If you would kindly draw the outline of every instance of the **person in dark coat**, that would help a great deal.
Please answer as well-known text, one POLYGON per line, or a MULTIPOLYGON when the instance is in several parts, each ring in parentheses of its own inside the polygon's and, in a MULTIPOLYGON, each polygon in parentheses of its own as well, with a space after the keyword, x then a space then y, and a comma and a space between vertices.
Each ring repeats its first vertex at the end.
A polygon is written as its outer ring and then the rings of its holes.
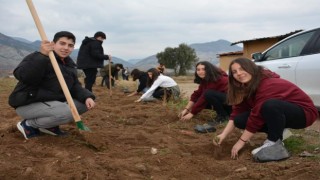
POLYGON ((69 90, 79 114, 81 114, 94 107, 95 103, 94 101, 95 97, 90 91, 82 87, 78 79, 76 65, 69 55, 70 55, 74 48, 75 42, 75 36, 71 33, 66 31, 62 31, 55 34, 53 42, 46 41, 42 41, 40 49, 40 52, 34 52, 25 57, 15 69, 13 73, 16 79, 19 81, 9 97, 9 105, 16 109, 17 114, 23 118, 22 122, 18 122, 17 127, 26 139, 32 138, 40 135, 40 131, 46 133, 53 135, 64 135, 65 133, 60 130, 59 126, 73 121, 73 117, 55 72, 48 56, 49 52, 53 50, 55 56, 59 67, 64 78, 68 89, 69 90))
POLYGON ((106 55, 104 54, 104 50, 102 46, 103 41, 107 38, 106 37, 105 33, 99 31, 95 33, 94 37, 88 38, 90 37, 85 37, 85 39, 83 40, 78 53, 77 62, 77 67, 78 69, 82 69, 86 77, 84 78, 85 88, 92 92, 92 87, 96 80, 96 78, 98 70, 97 68, 103 68, 104 62, 104 60, 109 60, 111 59, 111 55, 106 55))
POLYGON ((118 79, 118 75, 119 71, 123 69, 124 68, 122 64, 118 63, 114 64, 111 64, 111 72, 110 74, 109 68, 109 64, 108 64, 104 66, 105 76, 105 83, 108 89, 110 89, 110 76, 109 76, 111 73, 111 86, 113 87, 115 83, 115 79, 116 80, 118 79))

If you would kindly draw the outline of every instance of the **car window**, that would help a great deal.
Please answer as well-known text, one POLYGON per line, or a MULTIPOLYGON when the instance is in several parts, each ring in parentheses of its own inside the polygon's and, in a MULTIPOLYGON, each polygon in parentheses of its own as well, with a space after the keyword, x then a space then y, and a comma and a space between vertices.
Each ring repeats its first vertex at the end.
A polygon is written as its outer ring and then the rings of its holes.
POLYGON ((271 49, 267 52, 265 54, 263 58, 265 60, 271 60, 285 58, 299 56, 302 50, 314 33, 314 31, 311 32, 305 33, 304 33, 289 39, 279 44, 271 49))

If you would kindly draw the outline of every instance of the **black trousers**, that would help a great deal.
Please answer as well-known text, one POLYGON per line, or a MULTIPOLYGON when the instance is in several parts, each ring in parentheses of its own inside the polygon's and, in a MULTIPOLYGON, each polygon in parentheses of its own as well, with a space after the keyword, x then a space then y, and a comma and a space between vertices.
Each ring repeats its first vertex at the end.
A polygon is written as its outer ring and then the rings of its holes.
MULTIPOLYGON (((306 121, 305 114, 302 108, 295 104, 281 100, 275 99, 269 99, 263 103, 260 113, 265 122, 264 126, 258 131, 267 133, 267 138, 272 141, 276 141, 283 138, 282 135, 285 128, 301 129, 306 127, 306 121)), ((250 111, 239 114, 239 115, 234 118, 234 123, 237 128, 241 129, 245 129, 247 121, 250 115, 250 111)))
POLYGON ((158 87, 153 93, 152 95, 154 98, 161 99, 164 95, 164 88, 160 87, 158 87))
POLYGON ((106 80, 107 76, 107 75, 103 76, 102 75, 101 86, 103 86, 106 80))
POLYGON ((96 80, 96 76, 98 71, 97 72, 97 68, 86 68, 88 69, 83 69, 83 71, 85 75, 86 76, 84 80, 85 86, 85 88, 92 92, 92 87, 96 80))
MULTIPOLYGON (((105 78, 105 83, 108 89, 110 89, 110 86, 109 75, 106 75, 105 78)), ((111 79, 111 86, 114 87, 114 83, 115 83, 114 79, 111 79)))
POLYGON ((226 93, 224 93, 212 90, 207 90, 204 94, 204 96, 208 104, 212 106, 216 112, 218 116, 226 117, 230 115, 232 108, 232 107, 226 104, 226 93))

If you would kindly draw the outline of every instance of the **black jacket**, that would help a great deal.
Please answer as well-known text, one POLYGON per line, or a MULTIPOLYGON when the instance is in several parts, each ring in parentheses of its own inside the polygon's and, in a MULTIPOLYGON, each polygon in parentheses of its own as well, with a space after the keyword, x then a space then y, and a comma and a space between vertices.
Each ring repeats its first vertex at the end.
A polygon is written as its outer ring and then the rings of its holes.
POLYGON ((146 72, 142 72, 144 73, 141 73, 138 79, 139 79, 139 85, 137 91, 138 92, 143 92, 141 91, 147 87, 148 74, 146 72))
POLYGON ((77 67, 78 69, 97 68, 102 68, 104 63, 104 59, 108 61, 109 57, 108 55, 104 55, 104 51, 102 46, 102 42, 94 38, 85 37, 85 39, 83 40, 81 45, 79 51, 77 59, 77 67))
MULTIPOLYGON (((44 55, 39 52, 34 52, 23 59, 21 63, 17 66, 13 73, 16 79, 20 80, 19 81, 11 95, 9 97, 9 105, 15 108, 32 103, 36 102, 40 102, 56 100, 62 102, 66 101, 64 94, 58 80, 51 63, 49 57, 44 55)), ((64 59, 65 65, 61 60, 56 54, 56 58, 62 74, 66 82, 68 88, 73 99, 76 99, 84 104, 86 99, 90 97, 94 100, 95 96, 91 92, 81 86, 80 82, 78 81, 76 65, 70 57, 64 59)))

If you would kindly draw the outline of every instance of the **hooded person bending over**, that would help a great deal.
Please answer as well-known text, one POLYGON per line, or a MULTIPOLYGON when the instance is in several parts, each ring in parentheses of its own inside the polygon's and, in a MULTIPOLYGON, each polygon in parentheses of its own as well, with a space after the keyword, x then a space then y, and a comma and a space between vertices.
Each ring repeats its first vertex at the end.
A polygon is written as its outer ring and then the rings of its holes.
POLYGON ((138 69, 133 69, 131 73, 131 75, 133 79, 133 81, 136 81, 138 78, 139 84, 137 90, 128 95, 128 97, 132 96, 137 95, 140 93, 144 93, 148 90, 147 86, 148 74, 145 72, 141 71, 138 69))

